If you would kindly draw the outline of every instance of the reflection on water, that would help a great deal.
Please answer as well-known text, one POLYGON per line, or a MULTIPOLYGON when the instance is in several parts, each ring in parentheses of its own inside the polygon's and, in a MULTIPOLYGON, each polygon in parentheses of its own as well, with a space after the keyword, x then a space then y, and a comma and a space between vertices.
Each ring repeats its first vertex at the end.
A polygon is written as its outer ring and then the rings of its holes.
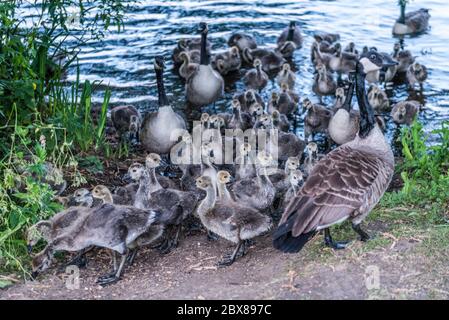
MULTIPOLYGON (((360 50, 365 45, 378 47, 380 51, 391 52, 395 41, 391 34, 391 28, 399 13, 397 2, 391 0, 343 1, 255 1, 251 0, 229 1, 157 1, 141 0, 130 8, 126 15, 125 29, 122 33, 110 32, 103 42, 90 42, 80 53, 81 80, 101 80, 113 90, 112 104, 131 103, 146 111, 155 107, 156 89, 152 61, 154 56, 162 53, 167 59, 167 70, 172 70, 171 52, 179 38, 196 36, 196 23, 206 21, 209 25, 209 38, 213 45, 213 52, 226 48, 226 39, 236 30, 253 34, 261 45, 274 47, 277 36, 290 20, 298 21, 305 35, 304 47, 295 53, 294 60, 298 76, 296 88, 302 98, 308 96, 316 100, 312 91, 313 69, 310 60, 310 47, 313 40, 312 34, 317 31, 340 32, 343 47, 352 40, 360 50)), ((429 70, 429 78, 424 87, 425 110, 420 113, 420 119, 424 121, 428 131, 449 117, 449 31, 447 25, 449 14, 447 1, 443 0, 413 1, 408 7, 408 11, 426 7, 431 9, 431 30, 417 38, 405 38, 405 45, 429 70)), ((166 86, 173 104, 190 120, 199 115, 200 110, 185 110, 184 84, 175 73, 166 71, 166 86)), ((215 104, 217 111, 229 108, 231 95, 244 88, 241 81, 227 82, 225 98, 215 104)), ((393 103, 407 98, 409 94, 404 84, 387 91, 393 103)), ((264 89, 265 98, 277 85, 273 82, 264 89)), ((25 15, 32 16, 32 9, 25 8, 25 15)), ((389 120, 389 133, 393 132, 395 127, 389 120)), ((302 121, 299 120, 298 133, 302 134, 302 121)), ((68 80, 75 80, 74 69, 68 80)))

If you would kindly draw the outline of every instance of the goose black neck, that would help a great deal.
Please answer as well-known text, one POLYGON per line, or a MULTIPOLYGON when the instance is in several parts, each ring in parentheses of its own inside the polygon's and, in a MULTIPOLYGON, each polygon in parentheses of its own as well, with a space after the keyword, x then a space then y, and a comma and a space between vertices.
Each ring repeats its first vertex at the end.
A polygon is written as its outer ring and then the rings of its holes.
POLYGON ((346 95, 345 100, 343 104, 342 108, 349 112, 350 112, 354 89, 354 83, 352 80, 349 85, 348 91, 346 95))
POLYGON ((373 109, 370 104, 367 97, 365 90, 365 79, 366 75, 363 71, 361 64, 358 62, 356 66, 356 94, 360 111, 360 124, 359 137, 363 138, 367 137, 375 125, 375 121, 373 109))
POLYGON ((158 91, 158 101, 159 107, 168 106, 169 104, 168 99, 166 95, 163 78, 163 69, 161 68, 156 68, 156 75, 158 91))
POLYGON ((405 3, 401 3, 400 5, 401 9, 400 17, 399 19, 399 23, 405 24, 403 23, 405 23, 405 12, 406 8, 405 3))
POLYGON ((294 33, 295 29, 294 26, 290 26, 288 31, 287 40, 288 41, 293 41, 294 33))
POLYGON ((203 65, 209 65, 209 57, 206 49, 207 47, 207 32, 202 32, 201 37, 201 43, 200 60, 200 64, 203 65))

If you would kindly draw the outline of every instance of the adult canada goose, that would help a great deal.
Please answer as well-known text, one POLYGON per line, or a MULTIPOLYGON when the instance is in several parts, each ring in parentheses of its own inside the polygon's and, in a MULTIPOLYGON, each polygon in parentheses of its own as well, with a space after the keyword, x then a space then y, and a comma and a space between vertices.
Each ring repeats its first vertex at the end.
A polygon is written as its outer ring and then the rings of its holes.
POLYGON ((179 56, 182 62, 181 66, 180 66, 178 71, 180 76, 184 79, 186 80, 198 69, 199 65, 199 64, 191 62, 190 59, 189 54, 186 52, 181 52, 179 56))
POLYGON ((76 223, 69 232, 62 234, 55 238, 39 253, 33 257, 32 264, 33 276, 35 277, 39 273, 44 271, 50 267, 52 258, 55 251, 80 251, 93 245, 113 250, 121 255, 121 261, 119 267, 114 269, 112 273, 99 277, 97 283, 104 285, 111 284, 120 280, 121 275, 130 250, 137 246, 136 241, 140 235, 144 234, 150 226, 157 222, 158 216, 161 214, 153 210, 143 210, 130 206, 121 206, 109 204, 104 204, 95 208, 87 209, 88 213, 81 223, 76 223))
POLYGON ((325 96, 334 95, 337 88, 337 85, 333 78, 332 74, 328 72, 325 65, 321 64, 317 66, 317 74, 315 75, 314 82, 312 88, 313 92, 318 95, 321 103, 322 97, 325 96))
POLYGON ((269 74, 280 69, 285 62, 285 60, 280 53, 273 51, 269 49, 261 48, 253 49, 245 48, 242 53, 242 57, 244 61, 248 64, 253 65, 254 61, 257 59, 261 60, 262 64, 262 70, 269 74))
POLYGON ((213 64, 220 74, 224 76, 232 72, 238 71, 241 66, 241 59, 238 47, 234 46, 227 51, 223 53, 216 54, 214 57, 213 64))
POLYGON ((287 84, 289 89, 293 91, 296 79, 296 75, 291 69, 290 64, 286 63, 282 66, 282 70, 277 74, 276 80, 279 86, 281 86, 283 82, 287 84))
POLYGON ((398 63, 397 68, 397 72, 398 74, 402 74, 406 73, 410 65, 414 63, 415 59, 415 58, 409 50, 401 50, 401 45, 399 41, 394 44, 394 48, 392 56, 398 63))
POLYGON ((186 84, 186 93, 187 99, 193 106, 204 106, 212 103, 219 99, 222 95, 224 90, 224 81, 222 77, 218 72, 214 70, 210 64, 210 57, 207 53, 206 46, 208 27, 206 23, 202 22, 199 25, 199 31, 201 34, 201 57, 200 64, 197 70, 191 75, 186 84))
POLYGON ((163 80, 164 64, 164 58, 161 56, 156 56, 154 63, 154 68, 156 73, 158 92, 158 103, 159 107, 156 112, 148 113, 144 118, 140 132, 140 140, 142 144, 147 151, 162 154, 168 154, 171 148, 176 142, 176 134, 181 130, 185 130, 186 126, 185 121, 179 114, 175 113, 170 105, 166 94, 163 80))
POLYGON ((251 35, 239 32, 232 34, 230 38, 228 40, 228 46, 230 47, 234 47, 234 46, 238 47, 239 51, 241 52, 246 48, 252 49, 256 49, 257 48, 257 44, 255 39, 251 35))
POLYGON ((365 90, 365 73, 392 63, 383 60, 381 55, 372 49, 362 55, 356 66, 356 92, 361 114, 360 129, 355 139, 333 150, 318 162, 296 197, 291 200, 284 213, 277 229, 274 234, 273 245, 279 250, 290 253, 297 252, 320 230, 324 229, 326 244, 336 249, 344 247, 344 244, 333 241, 330 234, 329 227, 350 218, 354 230, 361 236, 362 241, 369 240, 369 235, 361 228, 360 224, 382 197, 390 182, 394 172, 394 158, 391 147, 376 124, 373 110, 368 101, 365 90))
POLYGON ((250 108, 254 103, 258 103, 259 104, 264 108, 265 108, 265 103, 262 98, 255 90, 251 89, 247 89, 246 91, 242 93, 235 96, 239 101, 241 105, 241 110, 244 112, 249 112, 250 108))
POLYGON ((315 133, 323 133, 327 134, 329 122, 332 116, 332 111, 321 105, 312 103, 309 98, 305 98, 303 102, 303 108, 307 111, 306 115, 304 119, 304 135, 307 143, 309 136, 312 136, 312 141, 315 133))
POLYGON ((331 117, 328 124, 328 132, 330 137, 335 143, 340 145, 348 142, 354 139, 359 129, 360 114, 356 111, 352 109, 352 100, 354 88, 354 84, 351 80, 343 105, 339 108, 334 110, 334 112, 331 117))
POLYGON ((229 266, 238 258, 242 256, 246 253, 246 241, 255 237, 267 231, 271 228, 271 220, 268 216, 261 213, 255 209, 247 206, 241 202, 227 201, 222 201, 217 198, 213 184, 209 176, 201 176, 196 181, 197 187, 207 192, 207 196, 199 205, 197 209, 197 213, 204 227, 210 231, 236 244, 235 250, 229 255, 225 255, 219 263, 219 266, 229 266))
POLYGON ((292 58, 293 54, 296 49, 301 49, 303 41, 300 28, 296 24, 294 21, 291 21, 288 27, 285 29, 283 31, 277 40, 277 51, 281 53, 283 57, 288 58, 292 58))
POLYGON ((140 129, 141 118, 140 114, 134 106, 128 105, 126 106, 120 106, 114 107, 111 111, 111 119, 114 126, 121 139, 123 139, 125 133, 129 133, 133 135, 137 136, 139 127, 140 129))
POLYGON ((375 84, 371 84, 368 90, 368 99, 370 104, 373 108, 375 111, 380 112, 386 111, 390 109, 390 105, 388 97, 384 90, 383 90, 375 84))
POLYGON ((405 13, 406 6, 407 0, 402 0, 399 2, 401 11, 400 16, 396 21, 393 27, 393 35, 399 35, 414 34, 423 32, 427 30, 429 18, 430 18, 429 9, 422 8, 416 11, 405 13))
POLYGON ((262 68, 262 64, 260 60, 256 59, 255 61, 254 59, 254 69, 248 70, 244 76, 243 81, 246 87, 252 89, 258 90, 260 92, 267 84, 269 79, 267 74, 260 68, 262 68))
POLYGON ((410 125, 413 121, 417 113, 420 109, 421 105, 418 101, 412 100, 408 101, 402 101, 394 105, 391 111, 391 115, 393 119, 393 121, 397 124, 405 124, 410 125))
POLYGON ((423 89, 423 82, 427 79, 428 75, 427 68, 423 65, 417 62, 414 62, 414 63, 410 65, 408 69, 406 74, 408 83, 409 83, 409 86, 413 89, 417 83, 419 84, 421 92, 423 89))

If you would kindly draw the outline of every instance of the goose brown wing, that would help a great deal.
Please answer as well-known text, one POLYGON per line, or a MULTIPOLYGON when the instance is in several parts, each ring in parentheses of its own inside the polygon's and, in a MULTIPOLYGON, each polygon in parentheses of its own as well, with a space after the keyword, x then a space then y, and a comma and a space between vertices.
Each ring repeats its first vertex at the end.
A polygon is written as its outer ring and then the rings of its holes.
POLYGON ((299 193, 288 205, 279 224, 287 223, 294 237, 316 230, 317 228, 333 224, 350 216, 364 204, 373 194, 373 188, 384 163, 374 154, 353 149, 348 146, 343 146, 331 152, 316 165, 299 193))

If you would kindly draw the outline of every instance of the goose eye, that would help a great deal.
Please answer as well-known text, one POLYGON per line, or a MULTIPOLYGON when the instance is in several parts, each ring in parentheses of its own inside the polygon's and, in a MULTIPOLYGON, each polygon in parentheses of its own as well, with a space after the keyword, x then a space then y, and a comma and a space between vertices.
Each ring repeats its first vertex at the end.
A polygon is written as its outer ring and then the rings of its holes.
POLYGON ((376 60, 377 56, 375 54, 371 54, 370 59, 372 60, 376 60))

